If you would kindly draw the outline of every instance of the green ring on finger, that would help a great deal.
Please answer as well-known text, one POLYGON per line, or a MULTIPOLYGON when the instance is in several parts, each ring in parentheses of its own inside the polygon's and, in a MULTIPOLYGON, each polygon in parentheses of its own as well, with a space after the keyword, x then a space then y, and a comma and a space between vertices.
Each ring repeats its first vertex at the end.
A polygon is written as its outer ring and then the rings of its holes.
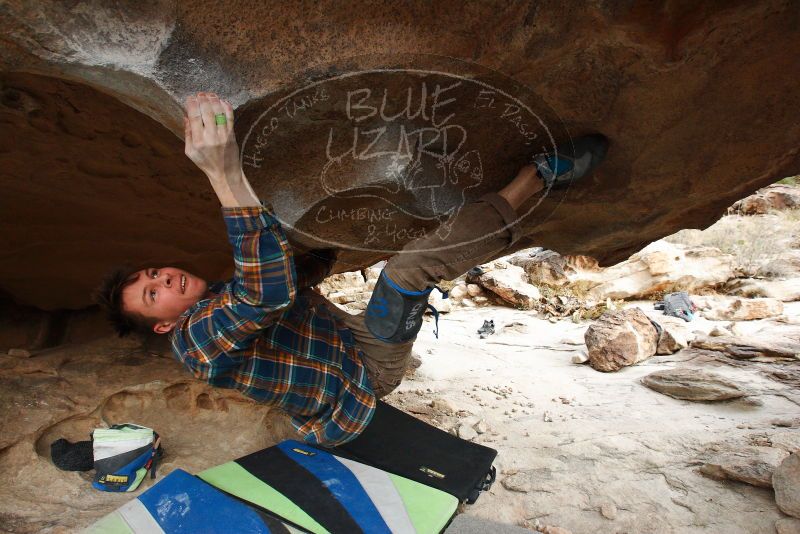
POLYGON ((225 114, 215 114, 215 121, 217 125, 226 125, 227 123, 227 119, 225 114))

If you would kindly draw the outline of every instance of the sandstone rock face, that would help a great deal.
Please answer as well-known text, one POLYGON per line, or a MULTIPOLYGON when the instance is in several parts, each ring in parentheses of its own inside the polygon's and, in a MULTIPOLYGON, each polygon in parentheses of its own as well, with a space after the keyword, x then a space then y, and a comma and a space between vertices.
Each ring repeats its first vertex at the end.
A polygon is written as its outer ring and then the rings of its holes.
POLYGON ((3 502, 2 529, 17 532, 76 532, 129 500, 132 495, 100 492, 91 487, 92 472, 68 472, 57 469, 50 459, 50 443, 62 437, 73 442, 85 440, 93 428, 119 423, 134 422, 153 428, 162 436, 165 452, 156 480, 144 479, 140 492, 156 483, 177 467, 196 472, 287 439, 298 439, 287 418, 278 411, 248 399, 235 390, 214 388, 196 379, 174 359, 170 350, 146 350, 139 339, 108 337, 87 344, 57 349, 24 360, 0 355, 0 448, 0 498, 3 502))
POLYGON ((781 449, 769 447, 750 447, 735 451, 727 452, 719 455, 711 461, 704 464, 700 469, 701 473, 714 478, 735 480, 760 487, 771 488, 773 472, 789 454, 781 449))
POLYGON ((776 469, 773 476, 773 486, 775 490, 775 496, 777 505, 783 512, 796 518, 800 518, 800 454, 794 453, 785 459, 776 469))
POLYGON ((681 368, 654 372, 642 378, 642 383, 651 389, 678 399, 694 401, 717 401, 741 398, 748 394, 742 387, 713 373, 692 369, 681 368))
POLYGON ((609 298, 618 299, 647 297, 655 293, 679 290, 691 291, 724 283, 735 276, 733 256, 721 252, 717 249, 709 247, 690 247, 671 243, 661 240, 651 244, 625 261, 597 272, 582 272, 573 279, 573 283, 578 282, 592 286, 589 292, 591 296, 602 299, 609 298))
POLYGON ((765 280, 748 278, 732 280, 726 286, 726 293, 749 298, 762 297, 777 299, 783 302, 790 302, 800 300, 800 278, 792 278, 785 280, 765 280))
POLYGON ((800 207, 800 188, 794 186, 779 184, 773 184, 759 190, 754 194, 744 198, 736 202, 731 206, 730 210, 736 213, 747 215, 754 215, 765 214, 772 210, 778 210, 795 209, 800 207))
POLYGON ((623 3, 513 3, 500 9, 492 2, 432 6, 420 0, 387 10, 384 3, 274 6, 223 1, 211 7, 167 0, 146 3, 69 2, 9 0, 0 11, 4 44, 0 50, 0 226, 0 288, 18 301, 47 309, 84 307, 101 274, 122 261, 181 264, 207 278, 221 277, 232 264, 216 201, 200 172, 183 156, 181 103, 190 92, 213 89, 236 105, 236 130, 255 191, 273 204, 292 244, 299 249, 333 246, 342 250, 336 272, 372 265, 443 222, 451 223, 463 204, 504 186, 531 153, 531 124, 538 141, 602 130, 612 141, 608 157, 592 178, 564 193, 529 200, 521 209, 524 234, 516 249, 539 245, 566 255, 587 254, 607 265, 624 259, 648 243, 686 227, 705 227, 738 199, 785 176, 800 173, 799 125, 794 118, 800 102, 792 76, 800 54, 791 1, 767 0, 762 2, 650 5, 623 3), (431 141, 424 164, 399 176, 390 157, 368 158, 366 134, 352 156, 327 165, 326 140, 332 130, 337 136, 335 159, 353 146, 353 126, 362 132, 386 126, 383 150, 397 149, 399 131, 463 132, 466 141, 455 158, 431 141), (436 83, 455 99, 440 107, 434 125, 430 113, 436 83), (363 98, 360 117, 346 115, 348 90, 363 98), (424 100, 424 115, 402 114, 410 88, 412 111, 424 100), (379 111, 383 89, 388 90, 388 108, 379 111), (509 117, 494 111, 518 109, 509 117))
POLYGON ((658 335, 655 328, 643 311, 637 308, 604 313, 597 321, 588 328, 584 336, 588 351, 589 363, 596 370, 607 372, 616 371, 625 366, 633 365, 650 357, 656 353, 658 335))
POLYGON ((531 283, 552 286, 565 286, 581 293, 587 292, 590 298, 601 300, 607 299, 646 298, 654 294, 679 290, 693 291, 723 284, 736 276, 734 257, 715 248, 683 245, 660 240, 652 243, 623 262, 607 268, 600 268, 586 256, 562 256, 550 250, 534 249, 510 256, 508 261, 525 269, 531 283))
POLYGON ((755 298, 751 299, 737 298, 731 299, 718 299, 709 301, 708 309, 702 311, 702 315, 707 319, 721 321, 727 320, 732 321, 754 320, 775 317, 781 315, 784 309, 783 304, 780 300, 769 298, 755 298))

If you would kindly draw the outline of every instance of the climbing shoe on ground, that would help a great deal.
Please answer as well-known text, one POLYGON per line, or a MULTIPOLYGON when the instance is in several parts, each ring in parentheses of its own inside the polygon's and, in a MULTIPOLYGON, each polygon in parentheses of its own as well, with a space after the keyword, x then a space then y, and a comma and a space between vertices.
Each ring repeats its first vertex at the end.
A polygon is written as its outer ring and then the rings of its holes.
POLYGON ((438 311, 428 303, 429 296, 434 287, 443 294, 443 298, 447 298, 447 293, 436 286, 419 291, 405 289, 387 276, 385 271, 382 271, 376 284, 365 312, 365 325, 372 335, 376 338, 389 343, 402 343, 414 339, 422 326, 424 312, 428 308, 432 309, 436 323, 435 334, 438 340, 438 311))
POLYGON ((493 320, 484 320, 484 323, 481 328, 477 330, 477 332, 482 340, 490 335, 495 333, 495 328, 493 320))
POLYGON ((601 134, 593 134, 576 138, 570 146, 567 142, 563 147, 559 146, 555 154, 544 154, 536 156, 533 161, 537 168, 537 173, 543 181, 546 189, 554 188, 556 189, 565 187, 591 173, 604 158, 607 152, 609 144, 608 139, 601 134))

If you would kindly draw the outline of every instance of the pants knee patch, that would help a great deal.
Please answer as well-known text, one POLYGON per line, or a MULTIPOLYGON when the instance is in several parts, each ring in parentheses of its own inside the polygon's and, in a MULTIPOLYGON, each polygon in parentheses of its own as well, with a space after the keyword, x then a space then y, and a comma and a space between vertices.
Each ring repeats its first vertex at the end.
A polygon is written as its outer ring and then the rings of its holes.
POLYGON ((392 343, 401 343, 414 339, 420 330, 429 295, 433 288, 429 288, 423 291, 406 290, 393 281, 382 271, 373 291, 365 313, 365 324, 370 333, 378 339, 392 343))

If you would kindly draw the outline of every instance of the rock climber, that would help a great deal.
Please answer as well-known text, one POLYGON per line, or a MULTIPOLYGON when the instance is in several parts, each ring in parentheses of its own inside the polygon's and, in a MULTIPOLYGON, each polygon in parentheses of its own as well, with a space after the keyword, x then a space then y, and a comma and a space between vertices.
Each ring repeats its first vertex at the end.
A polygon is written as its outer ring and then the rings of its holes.
POLYGON ((110 274, 94 294, 120 335, 140 330, 169 336, 175 356, 196 377, 214 386, 234 389, 259 402, 279 407, 290 415, 293 426, 308 443, 334 446, 355 438, 371 422, 377 399, 393 391, 401 383, 431 290, 441 280, 452 280, 476 265, 497 257, 521 237, 517 209, 530 197, 543 189, 562 187, 589 174, 604 158, 609 142, 598 133, 576 139, 569 154, 542 154, 522 168, 508 185, 463 207, 445 240, 434 234, 412 240, 384 266, 365 311, 355 316, 341 310, 310 288, 330 273, 337 256, 334 250, 324 250, 296 257, 270 203, 257 197, 243 171, 233 125, 233 105, 213 93, 200 92, 185 99, 185 153, 206 175, 219 200, 234 258, 234 276, 227 281, 212 283, 174 266, 118 270, 110 274))

